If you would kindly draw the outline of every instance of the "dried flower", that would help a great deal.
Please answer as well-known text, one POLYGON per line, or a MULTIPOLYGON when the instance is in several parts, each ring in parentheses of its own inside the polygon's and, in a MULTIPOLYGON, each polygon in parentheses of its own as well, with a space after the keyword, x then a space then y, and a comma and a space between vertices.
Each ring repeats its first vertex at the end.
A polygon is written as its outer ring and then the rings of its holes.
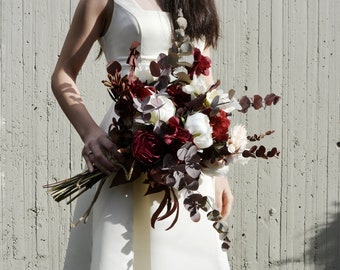
POLYGON ((247 139, 247 131, 243 125, 237 125, 232 128, 231 127, 230 138, 227 143, 228 145, 228 151, 233 154, 233 153, 237 152, 241 152, 244 150, 245 150, 248 140, 247 139))

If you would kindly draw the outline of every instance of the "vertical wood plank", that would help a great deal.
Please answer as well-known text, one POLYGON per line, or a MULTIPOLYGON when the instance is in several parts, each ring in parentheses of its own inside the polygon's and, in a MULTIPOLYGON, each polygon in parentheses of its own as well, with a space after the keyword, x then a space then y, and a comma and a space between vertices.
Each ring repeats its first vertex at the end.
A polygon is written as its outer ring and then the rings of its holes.
POLYGON ((304 256, 306 265, 309 265, 310 269, 317 269, 313 262, 316 252, 314 248, 315 234, 314 222, 316 215, 316 195, 315 197, 317 179, 316 178, 316 168, 315 164, 317 159, 317 140, 316 136, 317 132, 316 120, 317 114, 317 97, 315 93, 317 93, 317 83, 318 77, 316 76, 318 67, 318 22, 319 18, 318 7, 318 1, 308 1, 308 23, 307 36, 308 40, 307 51, 307 86, 308 92, 306 98, 306 107, 308 118, 311 120, 306 122, 306 130, 309 135, 306 139, 306 160, 305 164, 306 168, 306 192, 305 229, 305 249, 306 251, 304 256))
MULTIPOLYGON (((70 165, 74 153, 71 147, 71 129, 70 124, 57 103, 49 86, 50 82, 49 78, 52 73, 60 52, 70 24, 72 15, 70 7, 70 0, 62 1, 50 1, 48 7, 49 14, 50 14, 48 27, 51 39, 55 41, 49 48, 50 66, 48 73, 48 85, 46 98, 48 102, 47 111, 47 153, 48 157, 47 164, 47 172, 46 181, 60 180, 71 176, 70 165)), ((65 201, 57 204, 50 197, 46 197, 48 216, 48 223, 47 238, 49 254, 55 254, 48 262, 50 268, 62 269, 70 228, 71 219, 70 218, 70 206, 67 206, 65 201)))
MULTIPOLYGON (((258 250, 259 238, 258 234, 259 218, 261 218, 258 213, 259 198, 258 195, 258 188, 259 182, 257 166, 258 160, 250 160, 247 165, 246 170, 244 167, 240 167, 239 175, 241 183, 243 181, 243 199, 241 196, 243 211, 242 216, 244 225, 245 243, 244 249, 243 264, 246 269, 254 269, 258 268, 258 250)), ((247 54, 245 66, 246 67, 245 80, 245 86, 246 86, 244 94, 250 96, 250 97, 258 91, 259 81, 259 35, 260 31, 259 27, 260 21, 260 1, 254 1, 250 0, 247 1, 245 22, 247 27, 246 30, 246 43, 245 43, 247 54)), ((242 120, 246 125, 249 135, 255 134, 258 130, 257 124, 259 117, 258 113, 251 110, 242 120)))
POLYGON ((35 63, 34 59, 35 55, 34 32, 35 28, 34 17, 34 10, 32 7, 33 2, 23 2, 22 7, 23 13, 22 18, 23 18, 21 27, 22 31, 22 54, 23 62, 22 66, 23 76, 23 89, 20 91, 22 95, 22 105, 23 113, 20 125, 22 125, 23 131, 25 135, 23 137, 23 149, 27 150, 22 152, 21 162, 23 162, 22 183, 24 206, 23 221, 17 224, 18 227, 23 230, 24 234, 23 240, 25 244, 25 254, 24 261, 26 269, 32 269, 39 266, 39 260, 37 260, 36 247, 37 228, 36 219, 38 213, 36 205, 38 201, 36 195, 36 179, 34 179, 34 168, 36 168, 35 158, 38 156, 33 146, 35 138, 35 123, 33 120, 32 122, 35 105, 33 101, 35 89, 34 80, 34 73, 35 63))
MULTIPOLYGON (((277 159, 271 159, 268 168, 269 173, 267 179, 269 183, 270 189, 268 198, 270 202, 268 206, 269 222, 269 236, 268 263, 270 269, 281 269, 280 265, 281 263, 281 237, 280 233, 281 227, 281 221, 282 201, 281 203, 282 187, 281 173, 282 171, 282 161, 281 157, 277 159)), ((276 94, 282 96, 283 88, 283 80, 282 82, 283 73, 283 1, 271 1, 271 50, 271 62, 270 77, 271 91, 276 94)), ((270 115, 270 120, 268 126, 266 127, 275 131, 274 136, 272 136, 267 140, 268 146, 273 147, 275 146, 282 151, 282 122, 277 120, 283 117, 282 113, 283 101, 281 100, 279 104, 270 109, 270 112, 266 112, 270 115)))
POLYGON ((319 53, 318 57, 319 63, 318 67, 317 98, 318 101, 316 122, 318 130, 316 137, 317 139, 317 164, 316 179, 317 183, 316 196, 317 205, 316 206, 316 218, 315 222, 316 226, 316 236, 315 247, 316 251, 315 258, 315 265, 318 267, 322 267, 326 265, 327 259, 323 254, 327 254, 327 244, 324 242, 327 241, 322 232, 325 228, 327 220, 327 199, 328 181, 327 177, 328 141, 328 134, 329 122, 325 119, 328 119, 329 105, 328 94, 329 88, 328 71, 329 73, 328 58, 328 29, 329 19, 328 17, 329 1, 323 2, 325 1, 319 2, 319 37, 318 41, 319 53))
POLYGON ((338 74, 335 72, 329 72, 332 70, 336 71, 338 63, 337 64, 335 56, 336 50, 336 28, 339 28, 336 24, 336 0, 330 0, 327 12, 327 16, 329 19, 327 33, 328 31, 328 37, 327 41, 328 45, 328 52, 326 58, 329 67, 328 74, 329 87, 328 98, 329 103, 328 106, 328 157, 327 176, 328 180, 327 203, 327 221, 326 240, 327 244, 326 257, 326 264, 328 269, 336 269, 339 265, 339 252, 337 247, 339 238, 340 228, 340 224, 339 215, 340 211, 339 202, 339 184, 340 176, 339 165, 339 151, 336 146, 337 141, 340 141, 339 137, 337 136, 340 128, 339 106, 340 102, 340 90, 337 86, 337 80, 338 74))
MULTIPOLYGON (((258 184, 257 188, 258 200, 257 211, 258 219, 257 238, 258 240, 257 249, 258 269, 269 269, 269 245, 270 241, 269 234, 270 222, 269 207, 271 203, 269 194, 271 193, 270 188, 270 164, 264 160, 259 160, 257 165, 258 167, 258 184)), ((258 93, 263 96, 271 92, 271 40, 272 39, 271 32, 271 12, 272 4, 270 0, 269 0, 259 2, 259 29, 258 76, 258 88, 254 94, 258 93)), ((270 123, 270 110, 262 110, 257 112, 258 116, 256 128, 259 132, 263 133, 270 129, 269 123, 270 123)), ((273 108, 274 110, 278 108, 273 108)))
MULTIPOLYGON (((0 154, 0 217, 1 239, 3 239, 0 244, 0 268, 3 270, 6 256, 5 237, 5 233, 6 225, 4 221, 5 217, 5 213, 4 209, 5 205, 5 199, 4 195, 5 187, 5 174, 4 169, 5 171, 4 162, 5 164, 4 156, 0 154)), ((0 145, 0 149, 1 153, 5 153, 4 136, 5 138, 5 122, 3 108, 4 108, 3 101, 3 90, 2 92, 3 87, 2 76, 3 70, 2 66, 3 60, 3 21, 4 23, 3 16, 3 4, 0 0, 0 19, 1 23, 0 30, 0 138, 1 142, 0 145)))
POLYGON ((23 147, 23 130, 21 125, 23 116, 22 95, 23 86, 22 67, 22 10, 21 1, 8 1, 3 3, 3 19, 5 26, 13 31, 3 33, 2 70, 2 77, 3 117, 5 120, 5 137, 1 138, 5 148, 1 154, 5 157, 4 164, 4 177, 5 185, 3 194, 4 206, 6 210, 3 220, 5 229, 3 232, 3 243, 7 260, 4 264, 5 269, 15 268, 20 269, 24 269, 24 237, 23 218, 24 214, 23 183, 23 168, 21 150, 23 147), (12 77, 13 73, 17 77, 12 77))
MULTIPOLYGON (((334 188, 337 192, 337 201, 336 206, 334 209, 333 219, 331 225, 334 232, 332 245, 335 246, 333 252, 334 252, 333 259, 335 267, 340 267, 340 249, 338 245, 340 242, 340 234, 339 230, 340 226, 340 203, 339 205, 340 197, 340 133, 340 128, 339 130, 340 122, 340 75, 339 77, 340 68, 340 17, 336 15, 340 12, 340 1, 334 1, 331 12, 333 12, 334 23, 333 34, 334 41, 334 45, 333 72, 333 80, 334 80, 332 84, 335 96, 334 98, 335 104, 333 103, 334 115, 334 119, 331 131, 334 136, 337 146, 336 151, 334 155, 334 166, 332 175, 337 184, 334 188)), ((330 145, 332 148, 332 143, 330 145)))
MULTIPOLYGON (((287 162, 288 158, 288 152, 286 146, 287 146, 288 136, 287 137, 288 125, 287 117, 288 111, 288 93, 287 88, 289 76, 288 75, 289 70, 288 67, 289 60, 288 51, 288 46, 289 34, 288 27, 289 1, 283 1, 283 27, 282 31, 283 39, 283 85, 282 97, 283 107, 282 130, 286 132, 282 132, 282 145, 283 145, 281 157, 282 161, 282 180, 281 200, 282 204, 281 217, 281 257, 282 265, 284 266, 288 259, 287 251, 288 247, 287 233, 288 229, 287 227, 288 219, 288 208, 287 204, 288 200, 288 169, 287 171, 288 166, 287 162)), ((292 269, 290 268, 283 268, 286 269, 292 269)))

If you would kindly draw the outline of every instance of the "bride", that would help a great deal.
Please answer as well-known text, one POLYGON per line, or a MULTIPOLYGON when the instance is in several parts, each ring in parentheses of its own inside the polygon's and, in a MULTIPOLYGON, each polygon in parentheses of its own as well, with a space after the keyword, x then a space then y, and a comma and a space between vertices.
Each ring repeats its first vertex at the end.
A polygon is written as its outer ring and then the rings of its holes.
MULTIPOLYGON (((209 48, 217 46, 219 24, 214 0, 80 0, 59 58, 52 76, 52 90, 58 102, 84 143, 82 154, 90 171, 94 171, 94 166, 108 175, 116 169, 104 153, 108 151, 118 154, 116 147, 107 134, 107 128, 114 114, 112 106, 100 126, 97 124, 86 109, 76 83, 77 76, 93 44, 98 40, 108 62, 119 61, 123 68, 123 73, 127 73, 129 68, 125 63, 128 56, 128 48, 134 40, 141 42, 140 69, 147 69, 150 62, 156 59, 159 53, 167 52, 172 43, 173 31, 178 9, 181 8, 188 23, 187 33, 196 46, 200 48, 204 55, 209 55, 209 48)), ((218 236, 211 226, 211 222, 203 220, 197 223, 192 222, 186 210, 181 207, 178 223, 170 231, 165 231, 163 227, 150 228, 150 216, 159 204, 159 198, 155 196, 143 196, 145 189, 142 184, 137 182, 112 188, 104 187, 93 210, 93 214, 88 224, 79 226, 72 230, 65 262, 64 269, 119 270, 127 269, 144 270, 191 269, 204 270, 229 269, 227 255, 221 250, 218 236)), ((217 207, 225 219, 229 215, 233 199, 227 179, 219 177, 214 178, 203 176, 200 191, 215 197, 217 207)), ((88 206, 91 194, 87 192, 78 200, 75 215, 88 206)), ((206 83, 213 84, 213 78, 209 76, 206 83)))

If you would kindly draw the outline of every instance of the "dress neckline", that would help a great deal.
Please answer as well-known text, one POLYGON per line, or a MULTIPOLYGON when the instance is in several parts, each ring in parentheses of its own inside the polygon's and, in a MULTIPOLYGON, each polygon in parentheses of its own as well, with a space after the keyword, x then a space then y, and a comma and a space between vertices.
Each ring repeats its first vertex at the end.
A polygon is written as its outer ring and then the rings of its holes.
POLYGON ((144 9, 136 0, 132 0, 137 7, 139 9, 144 12, 159 13, 164 14, 168 14, 168 12, 164 11, 159 7, 159 9, 158 10, 148 9, 144 9))

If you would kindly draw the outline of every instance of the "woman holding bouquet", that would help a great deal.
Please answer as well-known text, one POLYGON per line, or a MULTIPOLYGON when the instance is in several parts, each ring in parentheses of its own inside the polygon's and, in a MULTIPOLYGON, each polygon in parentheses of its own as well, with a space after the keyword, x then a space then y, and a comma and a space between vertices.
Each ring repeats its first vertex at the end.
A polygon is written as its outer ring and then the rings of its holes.
MULTIPOLYGON (((106 152, 111 152, 115 157, 120 158, 116 146, 107 135, 108 128, 115 114, 112 106, 99 127, 94 121, 83 103, 76 81, 77 76, 93 44, 98 40, 108 62, 117 61, 122 65, 122 75, 129 73, 129 67, 125 62, 128 57, 128 48, 133 41, 140 41, 139 71, 148 70, 151 61, 157 59, 159 53, 166 53, 172 44, 174 24, 180 7, 188 22, 187 33, 195 45, 201 50, 203 55, 209 55, 209 48, 217 45, 219 27, 214 0, 80 0, 52 77, 52 89, 61 107, 79 134, 84 143, 83 156, 91 172, 96 167, 108 176, 117 169, 107 156, 106 152)), ((145 186, 137 181, 111 188, 105 184, 95 205, 88 224, 79 226, 72 230, 64 269, 118 270, 129 269, 141 270, 194 269, 200 270, 207 269, 229 269, 227 256, 220 248, 221 243, 210 222, 203 218, 197 223, 192 222, 180 199, 180 214, 177 224, 169 230, 165 230, 169 224, 162 225, 163 221, 156 224, 156 229, 150 228, 150 217, 159 205, 158 195, 144 196, 145 186)), ((229 215, 232 203, 232 196, 227 179, 223 177, 202 177, 199 192, 215 197, 216 205, 224 219, 229 215)), ((75 216, 80 214, 87 208, 93 194, 88 191, 78 199, 75 216)), ((206 84, 214 84, 211 75, 206 77, 206 84)))

